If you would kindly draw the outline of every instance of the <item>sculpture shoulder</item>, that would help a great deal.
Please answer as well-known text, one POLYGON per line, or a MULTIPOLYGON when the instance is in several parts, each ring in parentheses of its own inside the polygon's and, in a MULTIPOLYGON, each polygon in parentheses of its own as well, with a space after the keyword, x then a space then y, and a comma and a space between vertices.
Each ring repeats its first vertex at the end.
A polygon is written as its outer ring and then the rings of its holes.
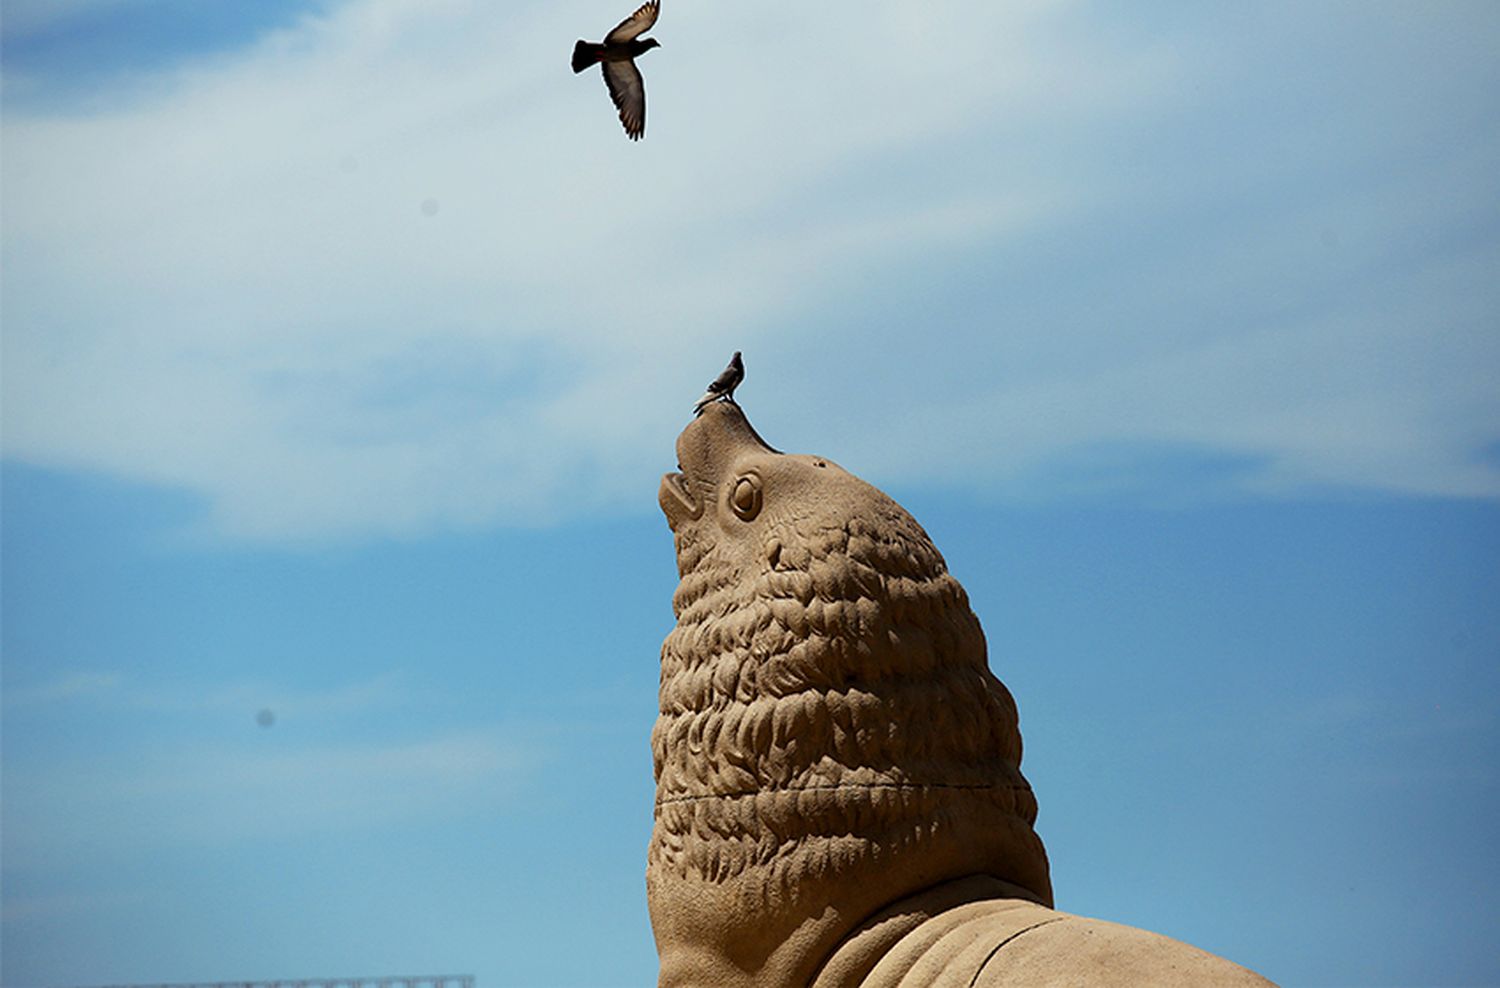
POLYGON ((968 982, 977 988, 1009 988, 1022 985, 1063 984, 1106 988, 1147 985, 1168 988, 1274 988, 1273 983, 1249 969, 1175 939, 1130 926, 1041 909, 1053 916, 998 944, 968 982))
POLYGON ((971 902, 930 915, 880 944, 878 925, 861 937, 865 949, 843 952, 815 984, 886 988, 1013 988, 1041 985, 1060 985, 1101 988, 1148 985, 1159 988, 1274 988, 1273 983, 1245 968, 1180 941, 1132 927, 1059 912, 1026 900, 991 899, 971 902))

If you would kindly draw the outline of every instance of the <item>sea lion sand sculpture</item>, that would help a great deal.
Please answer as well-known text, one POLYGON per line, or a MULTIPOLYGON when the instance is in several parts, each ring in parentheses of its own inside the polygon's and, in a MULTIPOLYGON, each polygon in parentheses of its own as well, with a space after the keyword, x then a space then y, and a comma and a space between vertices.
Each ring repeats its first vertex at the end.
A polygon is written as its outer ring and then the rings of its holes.
POLYGON ((680 472, 664 476, 658 497, 674 535, 680 582, 673 601, 678 623, 663 643, 659 716, 651 738, 658 793, 646 875, 662 988, 788 988, 1049 985, 1266 986, 1264 978, 1214 955, 1150 932, 1053 911, 1047 858, 1033 827, 1037 803, 1020 769, 1021 743, 1014 699, 988 668, 983 634, 964 591, 921 526, 889 497, 824 458, 777 453, 758 436, 737 404, 709 403, 676 441, 680 472))

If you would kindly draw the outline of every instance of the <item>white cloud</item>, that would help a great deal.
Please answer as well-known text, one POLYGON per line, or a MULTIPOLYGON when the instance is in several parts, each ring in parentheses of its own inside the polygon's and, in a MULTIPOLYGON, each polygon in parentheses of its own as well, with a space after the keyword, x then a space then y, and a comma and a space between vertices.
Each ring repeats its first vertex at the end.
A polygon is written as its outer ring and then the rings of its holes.
POLYGON ((1399 298, 1352 302, 1331 313, 1173 346, 1170 350, 969 396, 886 419, 880 441, 855 445, 850 457, 886 475, 912 481, 925 477, 960 482, 980 475, 1023 496, 1045 496, 1049 491, 1045 467, 1051 457, 1114 443, 1240 457, 1256 464, 1236 479, 1240 485, 1282 497, 1315 486, 1364 488, 1422 495, 1469 497, 1500 494, 1496 465, 1476 456, 1500 431, 1493 380, 1499 357, 1484 296, 1462 300, 1462 286, 1481 283, 1492 263, 1482 257, 1411 273, 1399 298), (1451 324, 1432 333, 1430 301, 1447 296, 1457 300, 1448 306, 1451 324), (1006 457, 975 461, 974 448, 1005 448, 1006 457))
MULTIPOLYGON (((289 539, 540 521, 650 498, 693 393, 735 347, 749 352, 748 400, 811 422, 851 409, 865 425, 827 454, 909 477, 933 467, 955 483, 990 482, 1087 442, 1170 440, 1265 456, 1277 487, 1329 482, 1461 494, 1500 492, 1494 469, 1472 464, 1473 446, 1500 433, 1500 410, 1472 384, 1495 347, 1473 332, 1475 278, 1493 264, 1493 238, 1456 255, 1444 276, 1400 266, 1389 245, 1453 234, 1496 151, 1492 138, 1409 167, 1373 191, 1421 209, 1351 198, 1348 174, 1413 150, 1412 127, 1458 133, 1418 107, 1331 120, 1314 150, 1312 117, 1243 123, 1259 46, 1253 24, 1239 49, 1224 25, 1117 26, 1068 3, 883 5, 802 7, 778 22, 745 5, 668 7, 656 32, 665 46, 642 60, 651 96, 647 141, 625 143, 598 78, 572 78, 565 63, 572 37, 603 32, 598 5, 353 0, 232 55, 203 58, 144 82, 120 106, 93 113, 11 110, 5 119, 5 455, 27 461, 103 471, 205 495, 212 530, 237 537, 289 539), (977 306, 845 368, 846 355, 868 345, 864 327, 835 314, 883 291, 912 306, 924 289, 906 269, 996 255, 984 278, 1005 279, 1005 257, 1035 258, 1064 236, 1065 255, 1016 295, 978 294, 977 306), (1289 284, 1305 297, 1328 289, 1327 237, 1341 238, 1344 277, 1410 288, 1402 322, 1344 289, 1340 312, 1272 311, 1264 299, 1289 284), (1130 253, 1099 255, 1140 278, 1105 295, 1118 314, 1081 309, 1078 296, 1119 272, 1070 269, 1098 238, 1155 214, 1168 230, 1145 230, 1130 253), (1445 341, 1377 382, 1344 365, 1355 330, 1367 330, 1370 353, 1421 351, 1420 339, 1445 341), (1167 326, 1163 315, 1208 314, 1258 298, 1259 324, 1167 326), (989 367, 1029 369, 980 375, 988 384, 945 392, 929 382, 989 367), (914 407, 870 408, 880 391, 916 391, 914 407), (1016 326, 1018 316, 1052 308, 1054 320, 1016 326), (955 416, 987 424, 953 437, 955 416)), ((1484 47, 1475 40, 1408 88, 1459 91, 1484 47)), ((1268 47, 1310 65, 1344 12, 1301 19, 1306 36, 1268 47)), ((1437 37, 1457 24, 1395 25, 1396 13, 1360 28, 1417 65, 1395 37, 1437 37)))

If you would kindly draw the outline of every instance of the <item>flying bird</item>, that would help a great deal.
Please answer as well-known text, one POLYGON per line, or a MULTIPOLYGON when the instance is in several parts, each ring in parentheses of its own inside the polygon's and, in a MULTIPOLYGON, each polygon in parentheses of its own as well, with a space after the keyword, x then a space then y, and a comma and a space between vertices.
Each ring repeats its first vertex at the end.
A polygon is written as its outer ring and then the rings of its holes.
POLYGON ((699 398, 694 407, 695 414, 699 414, 709 404, 717 400, 725 400, 733 403, 733 392, 744 379, 745 373, 740 351, 735 351, 729 363, 716 379, 709 384, 703 396, 699 398))
POLYGON ((603 76, 626 133, 632 141, 643 137, 645 125, 645 96, 643 79, 633 60, 660 43, 653 38, 638 38, 655 24, 660 10, 660 0, 649 0, 606 35, 602 43, 592 43, 580 40, 576 43, 572 58, 573 72, 580 73, 595 63, 601 64, 603 76))

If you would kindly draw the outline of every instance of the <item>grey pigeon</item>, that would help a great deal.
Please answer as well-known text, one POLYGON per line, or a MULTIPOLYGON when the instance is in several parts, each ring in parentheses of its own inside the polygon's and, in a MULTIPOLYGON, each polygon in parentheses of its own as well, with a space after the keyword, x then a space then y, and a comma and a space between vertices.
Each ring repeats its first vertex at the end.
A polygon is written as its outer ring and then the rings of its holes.
POLYGON ((571 62, 574 73, 580 73, 595 63, 601 64, 604 79, 625 131, 631 140, 639 140, 645 132, 645 96, 643 79, 634 62, 636 57, 660 44, 654 39, 639 39, 656 21, 660 8, 660 0, 649 0, 606 35, 602 43, 592 43, 580 40, 576 43, 571 62))
POLYGON ((745 373, 740 351, 735 351, 728 365, 714 381, 709 384, 703 396, 695 403, 694 411, 697 415, 709 404, 717 400, 725 400, 733 403, 733 392, 744 379, 745 373))

